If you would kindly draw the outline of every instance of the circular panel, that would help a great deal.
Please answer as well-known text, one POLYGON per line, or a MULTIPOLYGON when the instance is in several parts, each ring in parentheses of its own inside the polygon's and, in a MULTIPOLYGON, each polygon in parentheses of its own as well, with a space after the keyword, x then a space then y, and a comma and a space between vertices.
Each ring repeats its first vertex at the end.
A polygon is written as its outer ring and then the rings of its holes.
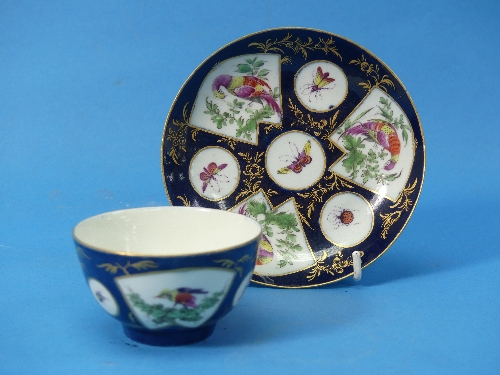
POLYGON ((340 105, 347 95, 348 82, 344 72, 337 65, 322 59, 321 61, 314 61, 303 66, 297 73, 295 77, 295 88, 296 94, 302 105, 312 112, 324 112, 332 110, 340 105))
POLYGON ((197 152, 193 157, 190 164, 189 173, 189 177, 192 186, 196 192, 206 199, 216 201, 220 200, 230 195, 235 189, 239 181, 239 177, 240 173, 238 161, 231 153, 224 149, 219 147, 207 147, 197 152))
POLYGON ((233 299, 233 307, 240 301, 243 296, 243 295, 251 280, 252 275, 251 271, 244 279, 241 283, 236 292, 233 299))
POLYGON ((257 266, 252 278, 254 282, 277 287, 309 287, 338 281, 353 274, 352 251, 360 251, 363 268, 376 261, 392 244, 405 228, 419 198, 425 171, 425 147, 423 134, 416 108, 400 80, 381 60, 362 47, 338 35, 312 29, 285 28, 265 31, 246 36, 225 46, 206 59, 191 75, 181 89, 167 117, 162 144, 162 169, 167 196, 172 205, 202 206, 244 213, 261 223, 265 236, 257 266), (202 172, 217 177, 224 174, 230 178, 228 160, 212 160, 204 149, 222 149, 221 155, 233 155, 240 168, 226 191, 213 182, 203 190, 202 172), (345 202, 338 201, 347 197, 357 197, 345 202))
POLYGON ((369 235, 373 228, 373 220, 374 222, 373 210, 369 203, 362 197, 353 193, 340 193, 330 197, 323 207, 321 215, 320 224, 323 233, 328 240, 340 247, 351 247, 360 243, 369 235))
POLYGON ((111 315, 117 316, 119 312, 119 307, 114 297, 109 291, 102 283, 97 280, 93 278, 88 278, 88 284, 95 298, 102 308, 111 315))
POLYGON ((267 150, 265 163, 267 172, 271 179, 280 186, 286 189, 295 190, 302 190, 314 185, 323 176, 325 169, 325 156, 321 144, 313 137, 306 133, 295 131, 291 131, 283 134, 275 138, 269 146, 267 150))

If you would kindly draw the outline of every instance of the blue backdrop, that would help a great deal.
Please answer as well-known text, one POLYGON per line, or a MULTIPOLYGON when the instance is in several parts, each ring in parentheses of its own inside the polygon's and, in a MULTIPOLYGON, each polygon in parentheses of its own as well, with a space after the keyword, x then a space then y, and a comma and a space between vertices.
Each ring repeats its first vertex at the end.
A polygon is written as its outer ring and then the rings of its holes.
POLYGON ((269 1, 265 2, 191 1, 171 3, 156 1, 4 1, 0 3, 0 287, 1 293, 0 374, 113 374, 134 373, 231 374, 327 372, 361 374, 473 374, 498 371, 500 352, 499 253, 496 238, 500 222, 498 212, 499 150, 497 146, 500 43, 500 3, 493 1, 343 1, 269 1), (344 280, 323 288, 290 290, 250 287, 237 308, 220 322, 213 336, 200 344, 177 348, 155 348, 134 343, 124 336, 120 324, 111 318, 95 303, 82 275, 71 238, 72 226, 85 217, 113 209, 168 204, 161 175, 160 150, 164 122, 176 94, 189 74, 211 53, 233 40, 255 31, 282 26, 312 27, 341 35, 372 51, 396 73, 407 88, 419 112, 425 133, 427 152, 427 171, 420 201, 405 231, 383 257, 364 271, 362 281, 344 280))

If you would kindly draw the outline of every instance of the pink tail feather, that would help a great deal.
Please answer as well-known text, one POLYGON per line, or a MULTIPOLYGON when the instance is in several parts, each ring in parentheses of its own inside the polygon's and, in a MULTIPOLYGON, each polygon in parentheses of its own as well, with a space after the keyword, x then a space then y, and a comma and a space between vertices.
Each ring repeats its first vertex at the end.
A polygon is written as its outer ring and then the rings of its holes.
POLYGON ((366 128, 362 125, 361 124, 352 127, 343 132, 338 138, 339 139, 345 135, 356 135, 361 134, 365 135, 369 133, 368 132, 366 128))
POLYGON ((279 106, 272 96, 269 94, 264 94, 260 96, 268 103, 268 105, 272 107, 275 112, 279 115, 281 115, 281 110, 279 106))

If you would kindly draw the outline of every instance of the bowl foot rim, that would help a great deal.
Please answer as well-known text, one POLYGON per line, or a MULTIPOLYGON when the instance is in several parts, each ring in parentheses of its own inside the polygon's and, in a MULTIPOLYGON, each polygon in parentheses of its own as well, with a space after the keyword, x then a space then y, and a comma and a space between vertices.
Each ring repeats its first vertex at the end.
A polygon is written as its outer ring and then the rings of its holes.
POLYGON ((214 331, 216 324, 205 325, 197 328, 181 329, 174 331, 173 330, 167 331, 163 330, 159 331, 138 329, 123 324, 123 329, 126 336, 134 341, 147 345, 158 346, 177 346, 193 344, 204 340, 211 336, 214 331))

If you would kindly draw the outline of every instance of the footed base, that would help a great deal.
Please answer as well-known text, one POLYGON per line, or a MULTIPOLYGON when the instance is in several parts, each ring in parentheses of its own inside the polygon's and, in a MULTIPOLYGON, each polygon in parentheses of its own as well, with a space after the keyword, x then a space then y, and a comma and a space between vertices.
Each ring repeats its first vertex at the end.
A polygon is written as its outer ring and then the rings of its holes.
POLYGON ((192 344, 207 339, 213 332, 215 328, 215 324, 209 325, 191 329, 180 329, 176 331, 173 330, 169 331, 163 331, 143 330, 134 328, 124 325, 123 327, 125 335, 133 340, 144 344, 156 346, 176 346, 192 344))

